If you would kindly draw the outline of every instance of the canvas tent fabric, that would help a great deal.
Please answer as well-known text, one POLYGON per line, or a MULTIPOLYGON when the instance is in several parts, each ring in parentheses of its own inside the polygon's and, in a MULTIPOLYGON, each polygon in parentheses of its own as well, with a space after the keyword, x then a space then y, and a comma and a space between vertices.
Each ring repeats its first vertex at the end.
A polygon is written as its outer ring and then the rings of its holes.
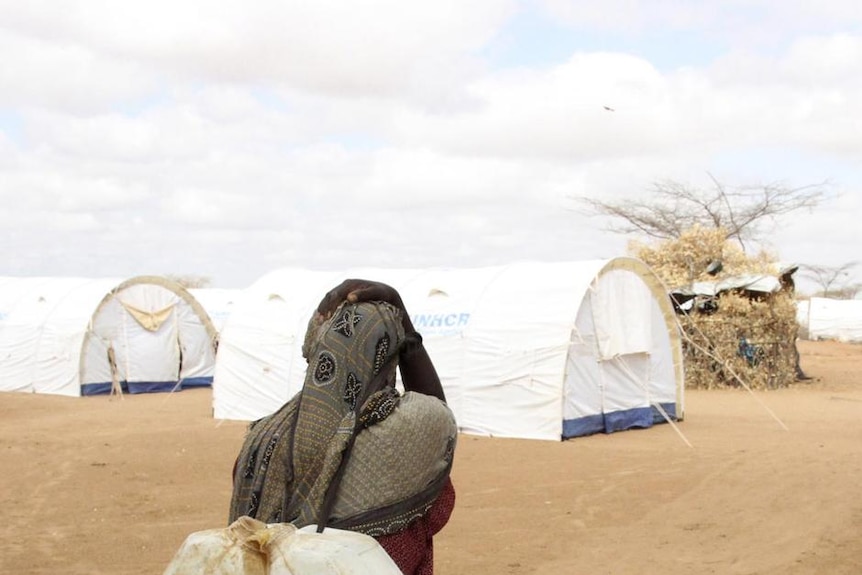
POLYGON ((107 393, 118 388, 134 393, 211 384, 215 361, 215 330, 202 307, 177 283, 155 276, 141 276, 127 280, 115 278, 0 278, 0 391, 19 391, 74 396, 107 393))
POLYGON ((242 293, 242 289, 214 288, 193 288, 187 290, 195 300, 200 303, 215 328, 216 332, 220 332, 222 329, 233 308, 234 302, 242 293))
POLYGON ((650 426, 667 416, 681 420, 684 412, 684 379, 680 338, 670 301, 660 280, 639 259, 619 258, 581 262, 529 262, 470 269, 369 269, 326 272, 297 269, 278 270, 259 279, 238 300, 221 336, 213 393, 215 418, 253 420, 275 411, 302 387, 306 367, 300 349, 308 319, 325 292, 350 276, 384 281, 398 289, 434 362, 461 432, 497 436, 556 440, 587 434, 650 426))
POLYGON ((2 277, 0 281, 0 391, 13 391, 78 396, 81 392, 79 374, 80 350, 90 317, 104 296, 123 281, 119 278, 2 277))
POLYGON ((808 338, 814 340, 825 340, 830 339, 845 342, 862 342, 862 300, 839 300, 828 298, 812 297, 806 302, 799 302, 797 318, 802 326, 807 328, 808 338))

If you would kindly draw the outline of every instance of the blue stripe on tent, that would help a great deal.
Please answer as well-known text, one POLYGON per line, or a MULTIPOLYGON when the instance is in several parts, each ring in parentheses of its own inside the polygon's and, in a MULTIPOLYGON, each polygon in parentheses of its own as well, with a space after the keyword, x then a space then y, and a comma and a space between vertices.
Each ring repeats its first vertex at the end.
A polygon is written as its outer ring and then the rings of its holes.
MULTIPOLYGON (((112 389, 112 382, 102 382, 100 383, 95 383, 83 384, 81 387, 81 395, 86 396, 103 395, 110 394, 112 389)), ((125 382, 121 382, 121 387, 123 391, 128 391, 125 382)))
MULTIPOLYGON (((121 388, 124 393, 139 394, 143 393, 170 392, 176 388, 177 391, 188 388, 211 387, 213 382, 213 376, 202 376, 200 377, 183 379, 181 385, 177 388, 176 381, 162 382, 136 382, 128 383, 124 381, 120 382, 121 388)), ((81 385, 81 396, 107 395, 111 393, 112 387, 112 382, 100 382, 81 385)))
POLYGON ((584 436, 602 432, 605 430, 603 414, 595 414, 573 419, 563 420, 563 430, 562 435, 564 439, 568 438, 584 436))
MULTIPOLYGON (((670 418, 674 421, 678 421, 675 403, 659 403, 661 407, 670 418)), ((666 421, 663 415, 659 412, 660 411, 653 406, 653 417, 654 423, 665 423, 666 421)))
MULTIPOLYGON (((597 433, 609 433, 636 428, 647 428, 658 423, 665 423, 665 419, 655 407, 651 406, 601 414, 595 414, 563 421, 562 437, 565 439, 589 435, 597 433)), ((676 403, 660 403, 662 407, 672 420, 676 420, 676 403)))
POLYGON ((213 376, 200 376, 202 377, 186 378, 182 380, 182 388, 195 387, 211 387, 213 382, 213 376))
POLYGON ((605 414, 605 432, 610 433, 635 428, 647 428, 653 425, 652 407, 645 407, 613 412, 605 414))
POLYGON ((177 380, 162 382, 128 382, 128 392, 131 394, 153 393, 160 392, 169 392, 175 389, 179 390, 182 387, 177 387, 177 380))

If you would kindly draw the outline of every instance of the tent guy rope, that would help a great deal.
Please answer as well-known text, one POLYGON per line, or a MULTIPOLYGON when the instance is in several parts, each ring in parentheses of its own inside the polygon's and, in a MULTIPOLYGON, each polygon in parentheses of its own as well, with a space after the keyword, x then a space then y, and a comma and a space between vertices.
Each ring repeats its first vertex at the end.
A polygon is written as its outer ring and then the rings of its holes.
MULTIPOLYGON (((757 396, 749 385, 733 370, 728 361, 718 356, 707 349, 700 345, 688 336, 678 319, 677 320, 681 334, 684 339, 698 350, 721 364, 731 375, 755 400, 760 405, 785 431, 789 431, 787 425, 757 396)), ((702 336, 708 339, 696 326, 694 326, 702 336)))

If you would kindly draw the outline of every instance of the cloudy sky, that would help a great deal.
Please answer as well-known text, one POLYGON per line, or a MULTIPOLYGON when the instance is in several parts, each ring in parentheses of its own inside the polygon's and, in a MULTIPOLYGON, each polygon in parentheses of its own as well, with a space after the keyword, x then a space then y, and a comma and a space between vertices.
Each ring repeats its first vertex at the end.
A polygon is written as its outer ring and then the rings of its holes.
POLYGON ((211 278, 213 287, 243 287, 277 267, 343 268, 357 266, 475 266, 521 260, 593 259, 624 255, 628 238, 605 230, 608 222, 579 213, 573 197, 623 198, 645 193, 652 182, 669 179, 704 186, 710 173, 728 185, 782 184, 791 187, 828 182, 829 197, 817 209, 780 220, 768 239, 782 261, 836 266, 862 258, 862 9, 855 0, 736 0, 689 2, 681 0, 541 0, 329 1, 152 0, 143 3, 106 0, 0 0, 0 249, 0 275, 128 276, 147 273, 200 275, 211 278))

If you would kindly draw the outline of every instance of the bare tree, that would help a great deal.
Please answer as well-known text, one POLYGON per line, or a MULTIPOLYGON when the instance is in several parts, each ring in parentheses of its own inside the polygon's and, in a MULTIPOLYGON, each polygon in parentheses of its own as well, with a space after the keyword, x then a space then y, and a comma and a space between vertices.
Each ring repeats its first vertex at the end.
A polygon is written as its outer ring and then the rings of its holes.
POLYGON ((586 197, 577 198, 591 213, 609 216, 624 223, 608 227, 612 231, 622 233, 640 233, 656 239, 677 239, 685 231, 696 226, 725 229, 727 239, 736 240, 744 250, 746 241, 757 239, 761 224, 782 215, 801 209, 813 209, 825 196, 826 182, 793 188, 777 183, 758 186, 728 187, 709 173, 712 185, 709 189, 696 188, 671 180, 667 180, 654 183, 649 194, 637 199, 624 199, 616 202, 586 197))
POLYGON ((822 297, 829 297, 830 293, 840 299, 848 299, 854 296, 859 290, 859 284, 851 284, 846 282, 850 277, 850 270, 859 264, 857 262, 848 262, 838 266, 812 265, 803 265, 803 272, 805 276, 817 283, 821 290, 822 297))
POLYGON ((852 284, 847 284, 837 289, 830 292, 836 299, 855 299, 862 291, 862 283, 850 283, 852 284))

